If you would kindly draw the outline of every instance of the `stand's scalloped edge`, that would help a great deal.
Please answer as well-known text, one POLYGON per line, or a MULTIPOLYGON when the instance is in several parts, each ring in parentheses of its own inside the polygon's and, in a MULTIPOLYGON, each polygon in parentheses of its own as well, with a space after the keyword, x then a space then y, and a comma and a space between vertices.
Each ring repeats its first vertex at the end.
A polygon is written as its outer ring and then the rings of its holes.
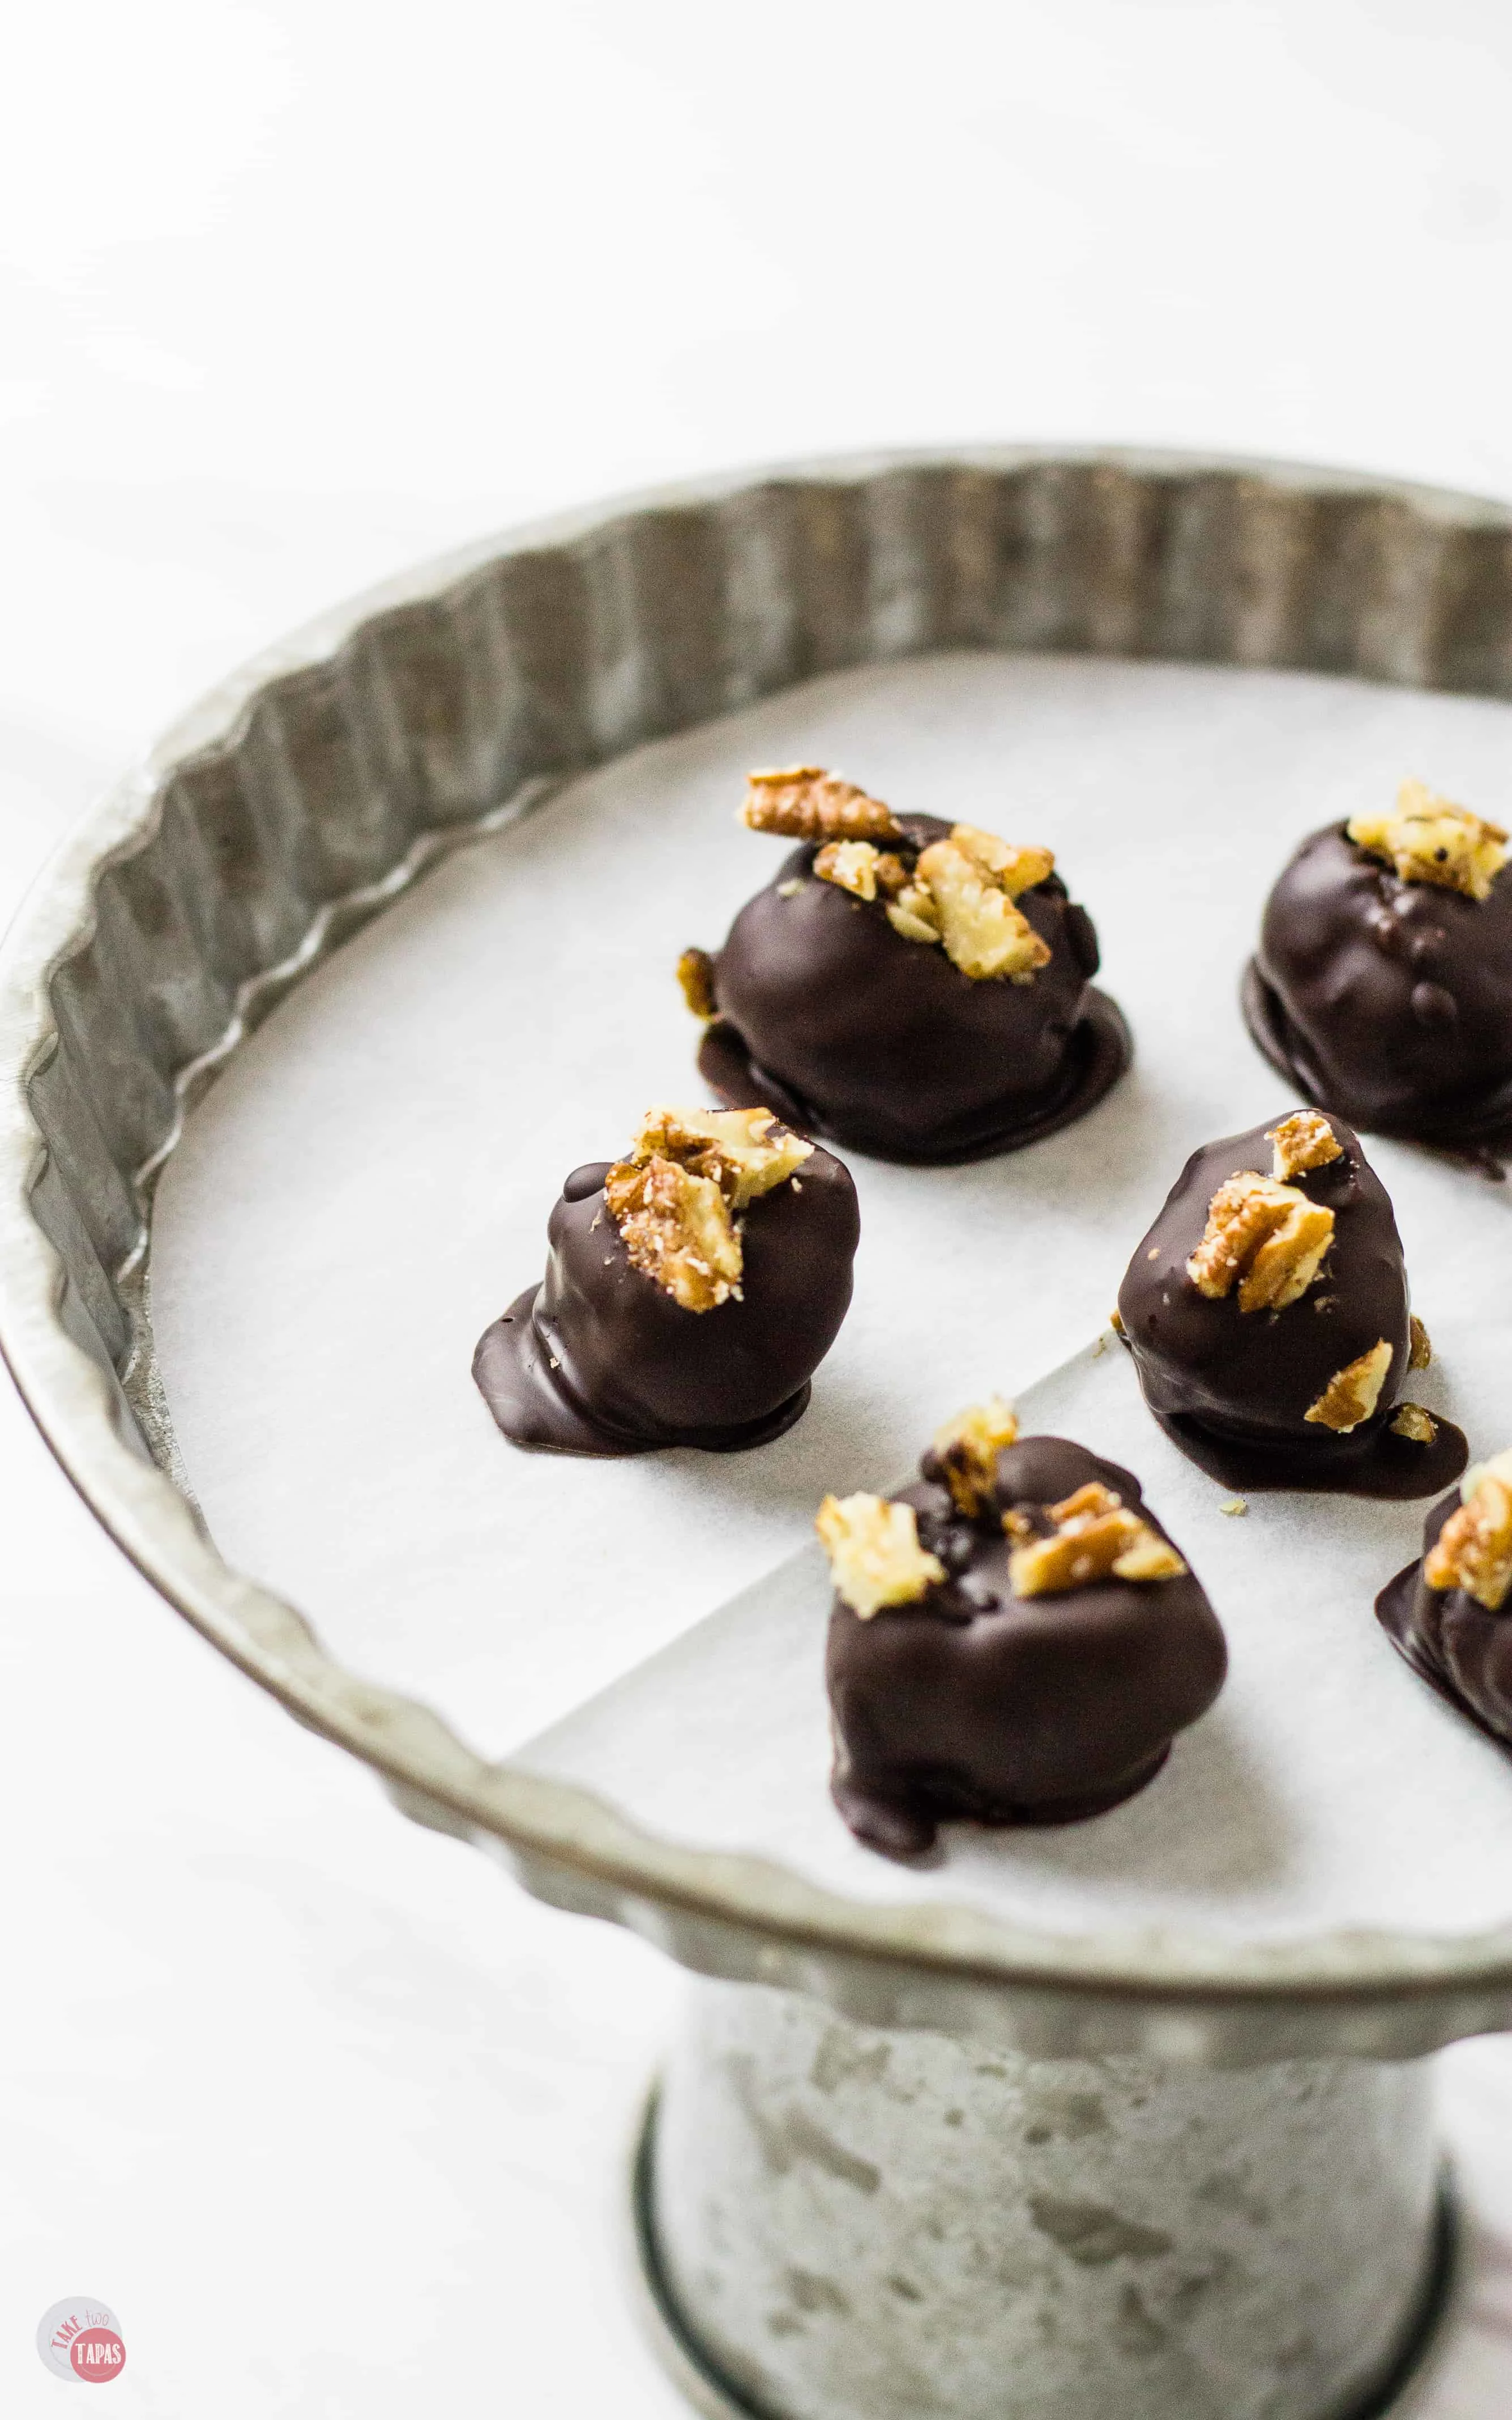
POLYGON ((708 1854, 645 1837, 587 1792, 484 1762, 430 1710, 343 1669, 301 1614, 221 1559, 190 1497, 152 1354, 147 1281, 152 1187, 193 1102, 264 1015, 348 935, 404 894, 446 852, 539 807, 571 776, 635 746, 840 667, 945 648, 1038 649, 1299 668, 1512 698, 1512 510, 1496 503, 1339 471, 1121 451, 983 448, 821 462, 717 478, 555 520, 430 565, 328 614, 219 686, 75 830, 39 881, 0 952, 0 1348, 41 1432, 91 1510, 167 1601, 301 1721, 374 1766, 408 1814, 490 1849, 539 1898, 626 1925, 695 1971, 808 1992, 863 2024, 960 2031, 1052 2055, 1126 2051, 1225 2064, 1329 2053, 1402 2058, 1512 2021, 1512 1926, 1469 1939, 1346 1933, 1249 1950, 1176 1931, 1069 1942, 948 1907, 862 1908, 757 1859, 708 1854))

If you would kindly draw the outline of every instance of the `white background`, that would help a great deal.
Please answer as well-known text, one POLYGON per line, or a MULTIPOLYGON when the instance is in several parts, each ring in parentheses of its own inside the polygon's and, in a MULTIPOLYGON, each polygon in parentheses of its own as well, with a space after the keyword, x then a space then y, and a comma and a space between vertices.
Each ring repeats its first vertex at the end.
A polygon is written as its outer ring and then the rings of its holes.
MULTIPOLYGON (((406 560, 558 504, 702 467, 841 446, 1024 438, 1171 442, 1354 462, 1511 495, 1512 20, 1498 0, 861 4, 479 0, 13 2, 0 37, 0 887, 13 901, 63 826, 190 696, 266 639, 406 560)), ((7 1957, 0 2006, 0 2401, 8 2414, 66 2411, 30 2340, 44 2307, 85 2291, 120 2312, 130 2353, 115 2412, 380 2420, 440 2411, 671 2416, 676 2410, 618 2300, 610 2242, 621 2138, 672 2004, 675 1979, 634 1943, 529 1906, 477 1858, 402 1824, 367 1776, 300 1732, 175 1622, 105 1544, 7 1396, 0 1399, 0 1525, 7 1577, 0 1702, 7 1957)), ((1506 2226, 1435 2420, 1502 2420, 1512 2379, 1512 2063, 1502 2045, 1471 2046, 1446 2063, 1457 2130, 1482 2204, 1506 2226)))

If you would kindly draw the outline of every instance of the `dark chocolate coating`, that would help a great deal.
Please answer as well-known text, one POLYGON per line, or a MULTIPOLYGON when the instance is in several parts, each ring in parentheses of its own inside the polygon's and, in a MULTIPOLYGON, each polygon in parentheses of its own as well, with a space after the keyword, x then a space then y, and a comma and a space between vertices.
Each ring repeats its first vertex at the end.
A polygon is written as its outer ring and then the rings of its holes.
POLYGON ((818 1146, 792 1178, 753 1202, 743 1214, 741 1295, 703 1313, 687 1311, 631 1262, 602 1194, 610 1163, 591 1163, 570 1174, 549 1218, 547 1275, 483 1335, 474 1357, 473 1374, 498 1424, 517 1444, 601 1455, 624 1455, 681 1444, 729 1451, 766 1442, 793 1424, 808 1404, 810 1376, 832 1344, 849 1305, 859 1221, 855 1186, 845 1166, 818 1146))
MULTIPOLYGON (((1404 1659, 1449 1702, 1504 1745, 1512 1746, 1512 1600, 1498 1612, 1490 1612, 1464 1590, 1435 1590, 1427 1587, 1420 1559, 1397 1574, 1376 1599, 1376 1615, 1404 1659)), ((1443 1525, 1461 1503, 1458 1488, 1434 1506, 1424 1522, 1424 1557, 1432 1548, 1443 1525)))
POLYGON ((1238 1287, 1219 1300, 1201 1295, 1185 1268, 1203 1233, 1211 1197, 1228 1177, 1244 1171, 1270 1173, 1273 1150, 1261 1126, 1195 1152, 1130 1264, 1118 1296, 1119 1313, 1147 1404, 1176 1444, 1226 1484, 1242 1488, 1289 1487, 1408 1497, 1433 1493, 1464 1467, 1467 1450, 1462 1433, 1445 1420, 1428 1446, 1392 1435, 1388 1421, 1404 1387, 1410 1354, 1409 1295, 1402 1251, 1390 1200, 1350 1128, 1330 1118, 1342 1157, 1287 1181, 1335 1214, 1334 1239, 1319 1275, 1300 1300, 1278 1311, 1240 1311, 1238 1287), (1345 1435, 1304 1419, 1334 1375, 1385 1339, 1393 1356, 1376 1415, 1345 1435))
POLYGON ((1484 903, 1453 889, 1401 881, 1389 865, 1350 841, 1341 824, 1315 833, 1302 844, 1270 894, 1242 996, 1246 1023, 1259 1048, 1309 1100, 1371 1131, 1455 1147, 1505 1140, 1512 1131, 1512 876, 1498 876, 1484 903))
MULTIPOLYGON (((708 1081, 737 1107, 768 1102, 795 1125, 888 1160, 943 1163, 1014 1148, 1086 1112, 1123 1073, 1133 1053, 1127 1029, 1116 1006, 1089 985, 1099 962, 1096 930, 1056 875, 1021 894, 1016 904, 1053 954, 1030 983, 969 979, 938 947, 908 941, 892 930, 881 900, 866 903, 810 873, 816 846, 794 850, 767 886, 743 907, 714 966, 719 1019, 710 1030, 699 1063, 708 1081)), ((935 817, 903 818, 904 859, 951 830, 935 817)))
POLYGON ((896 1498, 916 1506, 921 1543, 945 1563, 949 1577, 918 1602, 862 1619, 837 1595, 827 1634, 826 1676, 836 1745, 832 1794, 848 1826, 868 1845, 899 1858, 930 1849, 941 1821, 963 1816, 990 1824, 1051 1824, 1082 1820, 1121 1802, 1154 1777, 1176 1732, 1196 1720, 1216 1698, 1227 1668, 1225 1637, 1201 1585, 1192 1575, 1151 1584, 1110 1579, 1062 1593, 1022 1599, 1012 1595, 1001 1512, 1017 1506, 1033 1514, 1100 1480, 1164 1537, 1131 1474, 1067 1440, 1044 1436, 1021 1440, 998 1457, 995 1501, 975 1525, 955 1514, 947 1489, 926 1479, 896 1498))

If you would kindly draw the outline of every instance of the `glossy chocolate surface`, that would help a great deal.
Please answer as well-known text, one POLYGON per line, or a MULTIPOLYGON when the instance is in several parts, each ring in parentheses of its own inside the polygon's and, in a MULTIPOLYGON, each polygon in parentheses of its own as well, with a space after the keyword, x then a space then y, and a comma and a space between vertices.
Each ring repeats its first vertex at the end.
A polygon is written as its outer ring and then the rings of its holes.
MULTIPOLYGON (((891 929, 882 901, 865 902, 810 873, 816 846, 793 850, 767 886, 742 908, 713 967, 719 1015, 700 1053, 700 1070, 731 1106, 768 1105, 805 1132, 825 1135, 881 1158, 946 1164, 1014 1149, 1085 1114, 1124 1072, 1133 1052, 1127 1028, 1117 1007, 1090 985, 1100 959, 1094 925, 1055 875, 1019 894, 1016 905, 1053 952, 1029 983, 968 979, 938 947, 909 941, 891 929)), ((902 842, 887 844, 907 860, 952 828, 934 817, 905 817, 902 842)))
POLYGON ((1130 1264, 1119 1295, 1119 1311, 1147 1403, 1174 1443, 1224 1484, 1242 1489, 1300 1488, 1406 1498, 1432 1494, 1457 1476, 1468 1458, 1462 1431, 1441 1419, 1432 1444, 1418 1444, 1390 1434, 1391 1412, 1404 1392, 1410 1354, 1409 1295, 1402 1250, 1389 1198, 1350 1126, 1329 1119, 1343 1156, 1287 1180, 1295 1189, 1335 1213, 1335 1234, 1321 1271, 1300 1300, 1280 1311, 1241 1311, 1237 1288, 1219 1300, 1199 1293, 1185 1266, 1204 1233, 1211 1199, 1227 1178, 1244 1171, 1270 1172, 1273 1149, 1260 1126, 1195 1152, 1130 1264), (1304 1419, 1336 1373, 1382 1341, 1392 1345, 1392 1359, 1376 1415, 1345 1435, 1304 1419))
POLYGON ((1024 1438, 998 1456, 996 1498, 976 1524, 957 1516, 946 1488, 926 1479, 897 1498, 916 1506, 921 1543, 945 1564, 949 1577, 918 1602, 862 1619, 837 1596, 827 1634, 826 1676, 836 1743, 832 1794, 848 1826, 868 1845, 900 1858, 931 1849, 940 1822, 962 1817, 995 1825, 1060 1823, 1086 1819, 1122 1801, 1154 1777, 1176 1732, 1197 1719, 1219 1693, 1227 1665, 1224 1635, 1198 1580, 1192 1575, 1159 1582, 1103 1581, 1057 1594, 1014 1597, 1000 1514, 1014 1506, 1033 1514, 1095 1479, 1112 1489, 1164 1537, 1131 1474, 1065 1439, 1024 1438))
POLYGON ((1452 889, 1399 879, 1392 868, 1350 841, 1340 824, 1304 840, 1273 889, 1264 912, 1259 945, 1244 982, 1242 1004, 1257 1047, 1308 1100, 1368 1130, 1450 1146, 1505 1142, 1512 1131, 1512 869, 1497 877, 1483 903, 1452 889))
MULTIPOLYGON (((1512 1746, 1512 1601, 1500 1611, 1489 1611, 1463 1590, 1436 1590, 1427 1587, 1419 1559, 1396 1575, 1376 1599, 1376 1615, 1401 1655, 1439 1694, 1503 1745, 1512 1746)), ((1460 1497, 1457 1488, 1432 1508, 1424 1524, 1424 1555, 1428 1554, 1446 1520, 1459 1508, 1460 1497)))
POLYGON ((850 1301, 859 1219, 854 1183, 841 1163, 818 1146, 795 1177, 751 1202, 743 1214, 742 1295, 701 1313, 685 1310, 654 1280, 633 1265, 603 1197, 609 1163, 591 1163, 570 1174, 549 1218, 547 1275, 483 1335, 474 1356, 473 1374, 499 1426, 518 1445, 604 1456, 630 1454, 682 1445, 729 1452, 767 1442, 795 1422, 808 1404, 810 1376, 835 1340, 850 1301))

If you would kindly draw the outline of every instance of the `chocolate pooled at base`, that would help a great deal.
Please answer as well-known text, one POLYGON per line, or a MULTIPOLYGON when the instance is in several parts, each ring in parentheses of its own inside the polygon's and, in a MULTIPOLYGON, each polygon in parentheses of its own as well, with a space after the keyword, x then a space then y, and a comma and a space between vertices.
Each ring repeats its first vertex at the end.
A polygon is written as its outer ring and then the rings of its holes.
POLYGON ((1393 815, 1355 818, 1312 834, 1298 849, 1269 894, 1257 950, 1244 976, 1241 999, 1248 1030, 1261 1052, 1304 1097, 1369 1131, 1461 1150, 1512 1140, 1512 879, 1500 872, 1504 833, 1409 783, 1393 815))
MULTIPOLYGON (((729 1452, 765 1444, 793 1425, 809 1404, 811 1375, 832 1344, 850 1303, 859 1220, 855 1187, 846 1168, 820 1146, 788 1136, 764 1111, 754 1120, 798 1157, 780 1182, 740 1204, 729 1222, 736 1247, 725 1276, 708 1277, 707 1253, 692 1249, 671 1272, 696 1308, 675 1296, 644 1247, 645 1216, 617 1218, 609 1206, 640 1173, 659 1177, 666 1161, 655 1149, 625 1162, 587 1164, 569 1174, 549 1218, 547 1274, 486 1331, 474 1354, 473 1375, 498 1425, 517 1445, 594 1456, 624 1456, 681 1445, 729 1452)), ((741 1125, 730 1113, 661 1112, 661 1119, 685 1115, 704 1141, 711 1127, 741 1125)), ((690 1167, 723 1166, 732 1195, 728 1165, 674 1143, 690 1167)))
POLYGON ((991 1457, 991 1479, 963 1508, 945 1459, 926 1455, 924 1480, 889 1500, 856 1497, 824 1508, 838 1587, 826 1643, 826 1676, 835 1744, 832 1796, 848 1827, 867 1845, 895 1858, 914 1857, 933 1847, 940 1822, 963 1818, 992 1825, 1050 1825, 1085 1820, 1122 1802, 1155 1777, 1178 1731, 1196 1720, 1219 1693, 1227 1665, 1224 1635, 1202 1589, 1146 1508, 1133 1475, 1068 1440, 1034 1436, 991 1457), (867 1579, 847 1578, 845 1522, 854 1536, 869 1522, 896 1531, 886 1557, 914 1594, 858 1610, 844 1590, 869 1602, 867 1579), (1017 1559, 1038 1544, 1061 1560, 1057 1586, 1037 1589, 1017 1559), (1112 1577, 1103 1530, 1120 1525, 1119 1543, 1151 1576, 1112 1577))
MULTIPOLYGON (((1024 961, 1013 973, 969 974, 908 905, 922 896, 926 916, 934 908, 918 880, 919 857, 971 831, 974 842, 992 843, 995 837, 928 816, 900 816, 831 777, 795 768, 823 801, 841 793, 856 823, 877 836, 860 848, 876 861, 882 886, 865 895, 872 870, 834 864, 837 845, 817 831, 786 858, 768 885, 742 908, 717 954, 696 953, 708 1026, 699 1055, 700 1072, 721 1098, 738 1105, 768 1101, 799 1128, 903 1164, 951 1164, 1017 1149, 1082 1117, 1125 1072, 1133 1053, 1127 1027, 1116 1005, 1090 985, 1100 959, 1095 930, 1085 910, 1072 902, 1048 853, 999 846, 1006 857, 1042 873, 1008 892, 1026 939, 1024 961)), ((802 814, 760 823, 763 777, 752 777, 756 829, 793 832, 802 814)))
POLYGON ((1427 1361, 1427 1335, 1411 1317, 1405 1264, 1390 1201, 1351 1130, 1338 1119, 1305 1110, 1195 1152, 1130 1263, 1119 1295, 1119 1319, 1149 1408, 1180 1450, 1225 1485, 1239 1489, 1293 1488, 1397 1498, 1431 1495, 1459 1473, 1468 1456, 1464 1435, 1452 1422, 1398 1400, 1410 1368, 1427 1361))
POLYGON ((1466 1474, 1462 1486, 1435 1504, 1424 1523, 1424 1555, 1392 1578, 1376 1600, 1377 1618, 1406 1662, 1442 1697, 1504 1747, 1512 1749, 1512 1611, 1506 1605, 1512 1590, 1512 1453, 1504 1453, 1466 1474))

